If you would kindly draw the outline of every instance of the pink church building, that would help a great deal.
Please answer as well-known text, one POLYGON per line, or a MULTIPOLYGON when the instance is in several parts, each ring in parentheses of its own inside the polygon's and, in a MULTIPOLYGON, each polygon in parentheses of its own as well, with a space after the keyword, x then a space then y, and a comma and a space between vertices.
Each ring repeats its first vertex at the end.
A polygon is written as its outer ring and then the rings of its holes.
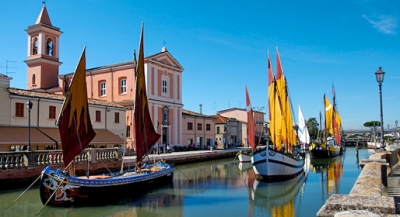
MULTIPOLYGON (((156 130, 162 136, 157 144, 169 144, 172 146, 186 144, 182 137, 182 111, 183 107, 182 100, 182 74, 184 70, 177 60, 163 47, 161 52, 145 57, 145 73, 150 111, 156 130)), ((45 3, 41 11, 35 23, 25 30, 28 36, 27 57, 25 62, 27 65, 27 89, 41 92, 63 94, 72 77, 73 73, 62 75, 59 74, 59 67, 62 63, 59 58, 62 45, 60 42, 61 29, 52 25, 45 3)), ((131 149, 134 148, 133 133, 133 114, 135 83, 135 71, 136 63, 134 59, 133 61, 119 63, 92 68, 86 70, 86 79, 88 91, 88 98, 105 100, 111 102, 121 105, 127 109, 126 114, 126 135, 125 133, 127 148, 131 149)), ((92 117, 92 122, 104 122, 108 118, 103 118, 108 112, 103 110, 96 110, 95 117, 92 117)), ((115 117, 114 120, 119 120, 119 117, 115 117)))

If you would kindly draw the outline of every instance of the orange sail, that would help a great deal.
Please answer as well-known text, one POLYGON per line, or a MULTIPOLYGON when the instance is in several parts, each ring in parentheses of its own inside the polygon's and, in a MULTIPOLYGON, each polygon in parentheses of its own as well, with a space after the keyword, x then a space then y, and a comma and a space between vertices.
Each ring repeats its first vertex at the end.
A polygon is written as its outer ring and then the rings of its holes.
POLYGON ((140 165, 142 159, 157 141, 161 137, 157 132, 156 134, 151 118, 148 105, 148 101, 147 97, 145 80, 144 67, 143 35, 144 27, 142 26, 139 48, 139 55, 136 72, 136 86, 135 99, 134 122, 134 142, 135 150, 137 157, 137 161, 140 165))
POLYGON ((63 161, 66 168, 71 163, 77 155, 79 155, 89 144, 96 135, 92 127, 88 107, 88 103, 86 81, 86 76, 85 72, 86 68, 85 53, 85 49, 84 49, 68 90, 65 97, 58 121, 58 125, 60 134, 63 152, 63 161))

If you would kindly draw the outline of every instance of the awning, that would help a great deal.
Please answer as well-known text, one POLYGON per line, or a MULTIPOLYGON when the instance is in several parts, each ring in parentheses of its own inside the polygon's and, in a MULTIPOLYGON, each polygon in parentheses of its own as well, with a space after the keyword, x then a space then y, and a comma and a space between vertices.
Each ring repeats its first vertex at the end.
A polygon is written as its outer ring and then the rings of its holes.
MULTIPOLYGON (((18 127, 0 126, 0 145, 28 145, 28 127, 18 127)), ((30 139, 31 145, 40 145, 38 144, 47 145, 53 145, 58 143, 60 146, 61 142, 58 128, 46 128, 30 127, 30 139)), ((124 140, 117 135, 108 130, 100 129, 95 129, 96 134, 95 138, 91 142, 91 144, 99 145, 116 144, 123 144, 124 140)))
MULTIPOLYGON (((27 127, 8 127, 0 126, 0 145, 28 145, 28 140, 29 134, 28 136, 29 128, 27 127)), ((30 131, 30 141, 31 145, 37 145, 41 144, 46 145, 54 145, 56 142, 41 132, 36 128, 31 126, 30 131)))
POLYGON ((108 130, 100 129, 95 129, 96 135, 92 141, 91 140, 91 144, 97 144, 95 145, 106 144, 124 144, 124 140, 117 135, 112 132, 108 130))

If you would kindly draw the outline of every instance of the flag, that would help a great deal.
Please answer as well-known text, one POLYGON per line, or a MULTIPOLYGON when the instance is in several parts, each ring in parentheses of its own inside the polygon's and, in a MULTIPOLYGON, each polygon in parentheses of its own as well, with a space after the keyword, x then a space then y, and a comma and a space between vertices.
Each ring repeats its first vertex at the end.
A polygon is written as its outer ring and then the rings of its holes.
POLYGON ((65 97, 63 104, 58 120, 58 124, 61 140, 63 152, 63 161, 66 168, 74 158, 82 152, 89 144, 96 134, 93 130, 89 114, 86 81, 86 76, 85 72, 86 68, 85 51, 85 47, 84 49, 77 67, 65 97))
POLYGON ((155 132, 153 124, 151 120, 148 104, 146 89, 144 69, 144 55, 143 46, 144 48, 143 39, 144 25, 142 25, 140 40, 139 49, 139 55, 136 70, 136 83, 134 119, 134 142, 135 150, 137 157, 137 161, 140 165, 142 159, 157 141, 161 136, 155 132))

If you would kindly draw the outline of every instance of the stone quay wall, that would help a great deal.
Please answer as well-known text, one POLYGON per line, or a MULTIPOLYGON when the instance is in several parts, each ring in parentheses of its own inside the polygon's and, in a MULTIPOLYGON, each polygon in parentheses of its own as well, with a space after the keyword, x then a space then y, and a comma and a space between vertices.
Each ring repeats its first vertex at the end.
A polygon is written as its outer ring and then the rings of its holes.
POLYGON ((382 151, 371 155, 369 159, 365 159, 360 162, 360 166, 363 168, 353 187, 348 195, 340 194, 332 194, 317 213, 317 217, 330 217, 365 216, 400 216, 400 215, 396 215, 396 207, 394 198, 387 195, 387 178, 391 173, 395 169, 399 166, 399 149, 392 151, 382 151))

